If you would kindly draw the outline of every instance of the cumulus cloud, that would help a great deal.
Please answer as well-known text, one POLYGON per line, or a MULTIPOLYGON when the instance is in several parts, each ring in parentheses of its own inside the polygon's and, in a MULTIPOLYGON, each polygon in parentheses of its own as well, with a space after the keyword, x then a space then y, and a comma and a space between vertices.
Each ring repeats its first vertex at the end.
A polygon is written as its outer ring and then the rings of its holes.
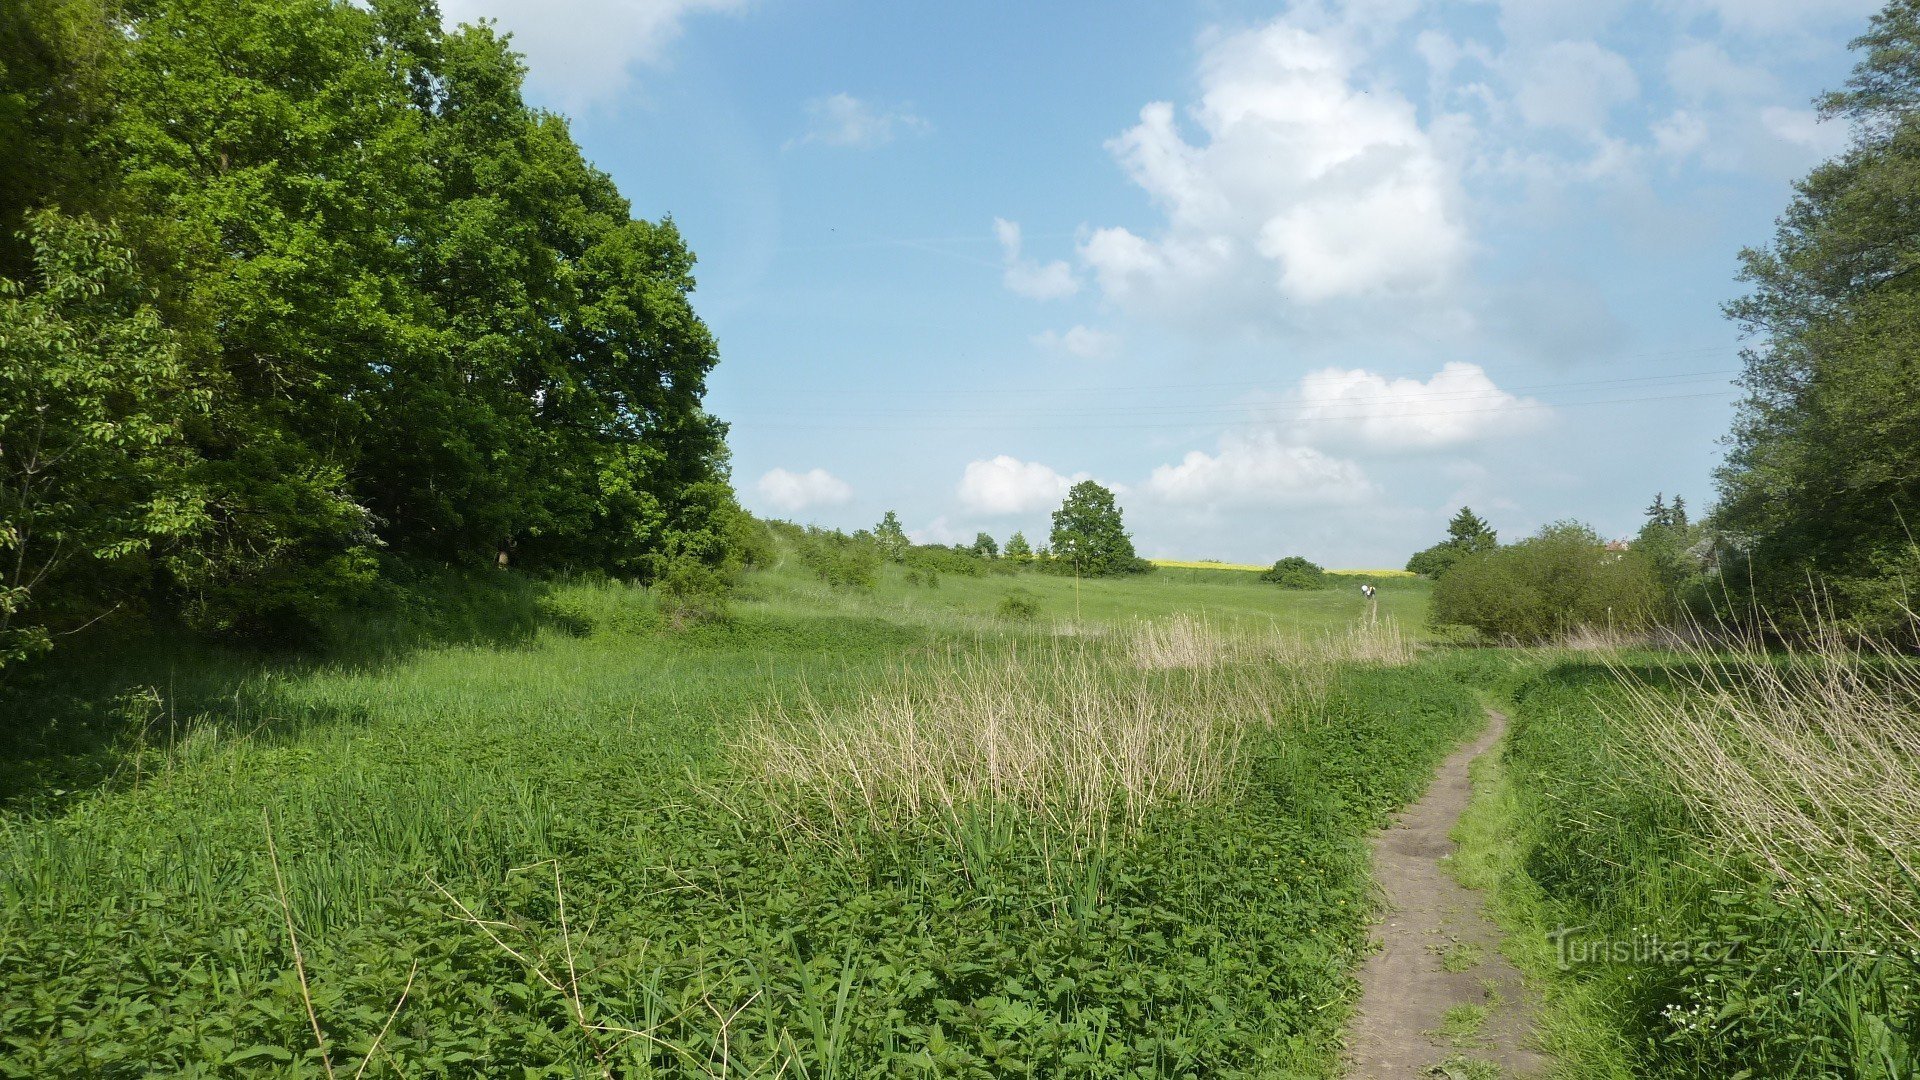
POLYGON ((744 0, 443 0, 440 6, 447 25, 490 18, 513 35, 513 46, 527 56, 530 85, 537 93, 553 96, 563 107, 574 108, 615 99, 628 87, 632 66, 660 62, 665 48, 680 35, 685 18, 701 12, 733 12, 744 6, 744 0))
POLYGON ((853 498, 853 490, 846 482, 819 468, 814 468, 800 474, 783 468, 775 468, 763 475, 756 485, 758 492, 770 504, 781 511, 794 512, 817 507, 843 505, 853 498))
POLYGON ((1374 489, 1361 466, 1352 461, 1331 457, 1316 448, 1286 442, 1273 432, 1222 436, 1215 453, 1189 451, 1179 463, 1155 467, 1144 487, 1148 494, 1168 503, 1217 507, 1326 505, 1353 502, 1366 498, 1374 489))
POLYGON ((1141 110, 1139 123, 1108 143, 1111 154, 1166 214, 1166 227, 1152 239, 1120 227, 1097 228, 1081 243, 1081 253, 1107 297, 1178 305, 1248 280, 1259 282, 1266 302, 1278 297, 1300 304, 1370 294, 1432 291, 1449 283, 1469 250, 1454 176, 1408 100, 1387 87, 1359 85, 1357 52, 1334 31, 1314 33, 1282 19, 1259 29, 1222 38, 1209 48, 1200 65, 1202 97, 1188 116, 1203 138, 1189 143, 1170 103, 1156 101, 1141 110))
POLYGON ((1072 268, 1062 259, 1043 264, 1023 256, 1022 232, 1018 223, 997 217, 994 222, 995 233, 1001 247, 1004 266, 1003 282, 1010 291, 1022 296, 1039 300, 1059 299, 1076 293, 1080 286, 1072 268))
POLYGON ((1013 515, 1057 508, 1073 484, 1089 478, 1085 473, 1066 476, 1039 462, 1024 462, 1009 455, 999 455, 992 458, 970 462, 965 468, 958 490, 961 503, 971 512, 987 515, 1013 515))
POLYGON ((1536 428, 1547 415, 1542 403, 1501 390, 1478 365, 1452 361, 1426 381, 1408 378, 1391 379, 1367 370, 1330 368, 1308 374, 1301 381, 1298 392, 1299 418, 1316 426, 1311 437, 1351 441, 1382 450, 1441 449, 1536 428))
POLYGON ((1098 359, 1113 355, 1121 344, 1119 335, 1076 324, 1064 333, 1048 330, 1034 336, 1034 343, 1044 349, 1063 352, 1084 359, 1098 359))
POLYGON ((931 123, 905 107, 882 107, 845 93, 809 100, 804 106, 808 121, 808 131, 788 145, 815 143, 836 147, 867 148, 891 142, 898 134, 920 134, 931 130, 931 123))

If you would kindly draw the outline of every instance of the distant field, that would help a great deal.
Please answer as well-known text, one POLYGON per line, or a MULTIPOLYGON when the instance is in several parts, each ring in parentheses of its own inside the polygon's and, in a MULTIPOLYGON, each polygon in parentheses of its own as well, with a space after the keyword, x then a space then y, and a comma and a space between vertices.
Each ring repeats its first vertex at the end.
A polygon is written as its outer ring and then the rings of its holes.
MULTIPOLYGON (((1149 559, 1153 565, 1165 568, 1233 570, 1242 571, 1264 571, 1270 568, 1265 565, 1227 563, 1213 560, 1187 560, 1149 559)), ((1406 570, 1378 569, 1330 569, 1327 573, 1341 575, 1376 577, 1414 578, 1418 575, 1406 570)))

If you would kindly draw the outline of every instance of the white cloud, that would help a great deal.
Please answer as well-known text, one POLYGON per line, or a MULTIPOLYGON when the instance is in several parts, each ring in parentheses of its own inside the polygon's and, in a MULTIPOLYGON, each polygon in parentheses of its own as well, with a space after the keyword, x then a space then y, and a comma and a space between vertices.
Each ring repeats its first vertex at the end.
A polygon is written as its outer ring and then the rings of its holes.
POLYGON ((1015 222, 997 217, 994 222, 995 233, 1001 247, 1005 267, 1003 281, 1007 288, 1019 295, 1038 300, 1058 299, 1077 293, 1080 284, 1066 261, 1058 260, 1043 264, 1023 257, 1021 227, 1015 222))
POLYGON ((440 5, 446 25, 491 18, 513 35, 513 46, 527 57, 530 87, 555 97, 563 107, 575 108, 616 98, 626 89, 635 63, 660 63, 665 47, 680 35, 685 17, 700 12, 733 12, 744 6, 744 0, 444 0, 440 5))
POLYGON ((1256 283, 1246 302, 1270 306, 1276 295, 1300 305, 1359 295, 1425 293, 1448 286, 1469 251, 1455 177, 1407 99, 1385 86, 1360 84, 1356 51, 1334 32, 1313 33, 1282 19, 1259 29, 1222 38, 1207 49, 1199 69, 1203 93, 1190 118, 1205 138, 1188 143, 1168 102, 1143 107, 1139 123, 1108 143, 1109 151, 1166 214, 1165 228, 1153 239, 1119 227, 1095 229, 1079 250, 1109 299, 1178 308, 1256 283))
POLYGON ((1612 109, 1639 96, 1639 82, 1625 58, 1593 41, 1557 41, 1541 49, 1528 51, 1516 74, 1515 99, 1520 116, 1529 124, 1538 127, 1555 127, 1596 138, 1604 135, 1612 109))
POLYGON ((1041 463, 1021 461, 1009 455, 999 455, 993 458, 973 461, 966 466, 957 492, 963 504, 970 512, 987 515, 1010 515, 1057 508, 1073 484, 1089 478, 1085 473, 1066 476, 1041 463))
POLYGON ((853 498, 853 490, 846 482, 819 468, 814 468, 800 474, 781 468, 775 468, 763 475, 756 485, 758 492, 769 504, 782 511, 795 512, 815 507, 843 505, 853 498))
POLYGON ((1111 356, 1117 351, 1121 340, 1119 335, 1076 324, 1064 333, 1048 330, 1034 336, 1033 342, 1044 349, 1061 351, 1083 359, 1097 359, 1111 356))
POLYGON ((845 93, 810 100, 804 104, 809 126, 807 132, 788 145, 812 143, 841 147, 863 148, 881 145, 891 141, 900 133, 918 134, 930 131, 932 124, 906 107, 884 108, 845 93))
POLYGON ((1377 449, 1390 450, 1446 448, 1537 427, 1548 413, 1536 399, 1518 397, 1498 388, 1479 365, 1452 361, 1426 381, 1408 378, 1391 379, 1365 370, 1330 368, 1306 375, 1298 388, 1299 419, 1316 426, 1309 436, 1354 441, 1377 449))
POLYGON ((1214 455, 1197 450, 1188 452, 1180 463, 1156 467, 1144 486, 1149 494, 1169 503, 1211 506, 1292 506, 1349 503, 1365 498, 1374 491, 1362 468, 1355 462, 1331 457, 1311 447, 1287 443, 1270 431, 1249 436, 1223 435, 1214 455))

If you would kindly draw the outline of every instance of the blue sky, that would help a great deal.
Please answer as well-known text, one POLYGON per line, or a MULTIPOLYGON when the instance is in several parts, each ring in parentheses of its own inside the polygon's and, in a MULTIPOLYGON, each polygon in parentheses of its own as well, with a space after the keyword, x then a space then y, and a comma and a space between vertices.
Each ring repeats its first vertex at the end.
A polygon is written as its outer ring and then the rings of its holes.
POLYGON ((1809 99, 1845 79, 1851 40, 1876 5, 1858 0, 1521 0, 1272 4, 1113 1, 1019 6, 736 0, 443 0, 450 21, 494 17, 529 57, 529 98, 574 117, 576 138, 645 216, 673 215, 699 258, 697 305, 722 345, 708 404, 732 425, 735 483, 753 511, 853 529, 894 508, 918 538, 951 542, 1021 529, 1037 541, 1068 483, 1089 475, 1115 488, 1143 555, 1264 562, 1299 553, 1331 566, 1398 566, 1466 502, 1511 539, 1570 516, 1612 535, 1632 533, 1656 490, 1705 504, 1735 395, 1739 340, 1718 305, 1738 293, 1736 251, 1766 240, 1796 177, 1846 144, 1845 130, 1814 122, 1809 99))

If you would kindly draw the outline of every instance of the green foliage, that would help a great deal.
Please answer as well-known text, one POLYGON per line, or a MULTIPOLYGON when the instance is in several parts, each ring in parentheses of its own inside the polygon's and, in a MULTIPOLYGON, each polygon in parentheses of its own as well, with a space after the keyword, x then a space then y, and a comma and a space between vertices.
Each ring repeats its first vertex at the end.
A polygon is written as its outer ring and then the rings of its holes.
POLYGON ((1024 564, 1033 558, 1034 553, 1023 532, 1017 531, 1007 540, 1004 550, 1004 555, 1009 559, 1024 564))
POLYGON ((141 393, 196 402, 164 419, 173 472, 164 509, 125 485, 91 488, 105 515, 132 506, 150 514, 143 540, 113 556, 123 565, 80 590, 46 577, 35 607, 49 626, 145 605, 203 628, 259 636, 306 637, 374 589, 391 555, 471 566, 595 569, 651 581, 689 557, 714 568, 753 561, 726 476, 725 427, 701 406, 717 347, 690 305, 693 261, 672 221, 638 221, 608 176, 586 163, 562 119, 524 104, 521 61, 490 27, 444 30, 434 6, 415 0, 361 4, 268 0, 53 0, 0 14, 0 229, 32 232, 0 244, 0 276, 15 282, 10 347, 45 351, 54 334, 120 320, 128 351, 169 356, 165 379, 132 382, 112 407, 135 417, 159 407, 141 393), (77 225, 53 239, 35 205, 118 221, 121 235, 73 259, 111 262, 112 290, 75 291, 77 269, 44 265, 46 243, 75 244, 77 225))
POLYGON ((1472 512, 1469 507, 1463 506, 1449 522, 1447 539, 1417 553, 1410 558, 1406 566, 1407 570, 1434 579, 1441 577, 1454 563, 1467 556, 1494 550, 1498 545, 1497 534, 1485 521, 1472 512))
POLYGON ((724 621, 728 614, 728 600, 731 583, 727 573, 693 556, 681 555, 668 559, 665 571, 659 575, 654 586, 659 595, 662 609, 673 627, 678 628, 692 624, 724 621))
MULTIPOLYGON (((1784 888, 1759 866, 1728 856, 1716 833, 1679 795, 1688 786, 1635 743, 1644 733, 1619 719, 1632 711, 1618 673, 1591 663, 1563 663, 1529 678, 1519 689, 1507 759, 1518 801, 1512 816, 1526 879, 1540 891, 1549 924, 1572 929, 1561 945, 1593 1015, 1584 1019, 1608 1033, 1608 1049, 1628 1058, 1635 1076, 1845 1077, 1886 1080, 1912 1076, 1920 1064, 1920 958, 1907 931, 1874 923, 1870 898, 1836 894, 1809 880, 1784 888)), ((1679 693, 1677 661, 1667 657, 1634 657, 1627 672, 1659 693, 1679 693)), ((1909 889, 1912 883, 1886 882, 1888 889, 1909 889)))
POLYGON ((1038 618, 1041 608, 1038 597, 1028 590, 1022 589, 1014 589, 1003 595, 996 605, 996 611, 1001 617, 1018 621, 1031 621, 1038 618))
POLYGON ((990 535, 984 532, 978 532, 971 548, 972 553, 980 558, 987 559, 997 558, 1000 554, 998 545, 990 535))
POLYGON ((802 529, 794 528, 790 534, 796 556, 820 580, 833 587, 858 590, 870 590, 875 586, 877 572, 884 558, 881 544, 865 531, 850 536, 838 531, 809 526, 802 529))
POLYGON ((1137 557, 1112 491, 1089 479, 1078 483, 1071 488, 1060 509, 1053 513, 1050 538, 1051 556, 1063 571, 1092 576, 1142 572, 1150 566, 1137 557))
POLYGON ((43 211, 29 219, 34 262, 32 283, 0 279, 0 508, 0 666, 49 646, 49 629, 98 609, 152 572, 154 555, 206 528, 211 510, 187 481, 186 425, 206 410, 207 394, 190 386, 176 341, 162 324, 115 230, 43 211))
POLYGON ((912 545, 896 513, 889 509, 873 531, 872 535, 883 556, 891 561, 898 562, 903 561, 912 545))
MULTIPOLYGON (((1425 784, 1434 764, 1478 719, 1462 685, 1424 670, 1352 672, 1307 725, 1285 711, 1247 747, 1242 780, 1220 803, 1153 815, 1129 841, 1070 858, 1041 821, 982 820, 964 849, 911 836, 864 837, 852 848, 800 842, 782 821, 735 814, 722 755, 732 722, 772 689, 846 701, 926 655, 929 638, 869 616, 737 604, 732 620, 671 635, 610 634, 598 623, 641 595, 626 586, 564 586, 560 605, 591 624, 505 648, 432 649, 387 665, 279 670, 209 694, 208 727, 144 774, 50 816, 0 818, 0 1076, 129 1071, 261 1077, 320 1071, 265 847, 270 822, 317 1015, 335 1066, 345 1076, 386 1022, 416 963, 415 982, 370 1069, 422 1074, 680 1075, 725 1053, 731 1070, 884 1077, 907 1071, 1090 1077, 1320 1075, 1334 1071, 1349 970, 1367 948, 1366 834, 1425 784), (570 988, 569 956, 590 1021, 652 1036, 595 1039, 534 967, 570 988), (451 896, 490 925, 466 923, 451 896), (530 962, 505 954, 489 930, 530 962), (273 718, 274 734, 245 737, 273 718)), ((1185 586, 1157 584, 1180 606, 1185 586)))
POLYGON ((937 545, 912 545, 905 549, 901 560, 908 566, 935 573, 948 573, 971 577, 981 577, 988 572, 988 564, 985 559, 975 555, 971 548, 956 548, 937 545))
POLYGON ((1684 499, 1677 495, 1670 505, 1665 500, 1664 493, 1660 493, 1646 511, 1647 520, 1633 542, 1633 550, 1647 560, 1662 594, 1671 599, 1685 598, 1703 591, 1708 584, 1704 579, 1706 568, 1705 556, 1709 546, 1706 528, 1689 520, 1684 499))
POLYGON ((1905 612, 1920 605, 1920 556, 1911 539, 1914 507, 1920 507, 1920 478, 1909 465, 1920 438, 1920 281, 1910 273, 1920 254, 1920 209, 1898 194, 1920 185, 1920 24, 1911 0, 1893 0, 1854 45, 1863 54, 1846 88, 1821 102, 1826 117, 1854 120, 1861 136, 1849 150, 1801 179, 1769 245, 1741 252, 1742 278, 1752 290, 1725 310, 1757 342, 1745 352, 1744 399, 1739 408, 1726 461, 1717 474, 1720 502, 1713 514, 1721 579, 1736 618, 1757 604, 1788 633, 1807 633, 1814 606, 1805 602, 1809 578, 1826 594, 1821 607, 1853 633, 1893 633, 1908 628, 1905 612))
POLYGON ((1662 619, 1668 609, 1647 556, 1632 550, 1610 550, 1589 527, 1570 521, 1545 526, 1539 534, 1513 545, 1461 558, 1436 584, 1429 618, 1434 626, 1465 626, 1490 639, 1537 643, 1555 640, 1576 628, 1641 629, 1662 619))
POLYGON ((1261 581, 1272 583, 1287 589, 1314 589, 1327 587, 1332 583, 1322 567, 1300 556, 1290 556, 1279 560, 1269 569, 1259 575, 1261 581))

